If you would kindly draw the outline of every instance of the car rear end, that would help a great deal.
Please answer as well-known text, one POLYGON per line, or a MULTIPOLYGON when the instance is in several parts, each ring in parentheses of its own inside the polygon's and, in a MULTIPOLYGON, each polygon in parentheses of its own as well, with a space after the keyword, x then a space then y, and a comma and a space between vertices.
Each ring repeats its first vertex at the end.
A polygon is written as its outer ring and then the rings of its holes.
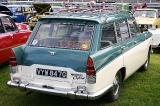
POLYGON ((160 29, 158 28, 154 30, 153 29, 149 29, 150 33, 151 32, 153 36, 152 48, 156 48, 160 47, 160 29))
POLYGON ((12 87, 16 87, 23 91, 28 90, 32 92, 34 91, 41 92, 49 94, 57 95, 71 98, 72 99, 95 99, 95 94, 90 94, 87 88, 89 84, 94 84, 96 80, 96 73, 93 60, 90 56, 92 49, 92 45, 95 32, 96 22, 89 21, 75 20, 68 20, 64 21, 60 20, 46 20, 39 24, 38 24, 36 28, 29 39, 26 45, 20 46, 12 49, 10 56, 10 70, 11 80, 6 83, 12 87))

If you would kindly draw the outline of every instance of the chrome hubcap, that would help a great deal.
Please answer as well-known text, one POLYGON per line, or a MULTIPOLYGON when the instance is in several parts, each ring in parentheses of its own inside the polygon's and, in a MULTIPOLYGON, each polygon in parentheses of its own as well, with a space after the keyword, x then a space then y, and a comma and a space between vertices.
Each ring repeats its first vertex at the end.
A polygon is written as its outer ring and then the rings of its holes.
POLYGON ((147 59, 145 66, 146 67, 148 67, 148 61, 147 59))
POLYGON ((119 78, 117 74, 113 82, 113 88, 112 88, 114 96, 115 95, 117 95, 119 88, 120 79, 119 78))
POLYGON ((149 56, 146 62, 145 65, 146 69, 148 66, 149 58, 149 56))

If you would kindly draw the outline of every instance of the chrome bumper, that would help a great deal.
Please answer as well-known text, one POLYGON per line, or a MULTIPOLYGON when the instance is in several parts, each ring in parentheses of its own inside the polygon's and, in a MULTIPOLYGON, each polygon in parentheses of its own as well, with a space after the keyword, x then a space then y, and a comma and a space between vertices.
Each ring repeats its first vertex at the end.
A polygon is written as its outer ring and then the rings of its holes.
POLYGON ((26 82, 22 82, 18 84, 16 82, 12 81, 8 81, 7 84, 10 87, 18 88, 19 90, 24 91, 28 90, 29 91, 35 91, 47 94, 55 95, 60 96, 67 97, 71 99, 82 99, 95 100, 103 96, 113 85, 113 84, 110 85, 102 89, 97 92, 93 93, 89 93, 86 91, 78 91, 77 88, 69 89, 55 88, 55 87, 52 89, 47 88, 43 88, 42 85, 39 85, 31 83, 26 82))
POLYGON ((154 45, 153 43, 152 48, 156 48, 160 47, 160 43, 159 45, 154 45))

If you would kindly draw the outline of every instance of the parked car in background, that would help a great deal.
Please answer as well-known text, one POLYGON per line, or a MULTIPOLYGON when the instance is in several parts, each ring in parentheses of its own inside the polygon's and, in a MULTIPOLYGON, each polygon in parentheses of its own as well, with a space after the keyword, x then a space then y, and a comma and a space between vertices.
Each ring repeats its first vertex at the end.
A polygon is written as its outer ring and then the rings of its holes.
POLYGON ((27 40, 31 33, 31 31, 27 30, 27 25, 25 24, 19 23, 15 23, 9 16, 4 14, 0 14, 0 64, 1 64, 8 61, 10 59, 9 57, 11 49, 11 48, 24 44, 27 40))
POLYGON ((134 12, 133 16, 134 16, 136 20, 139 25, 142 32, 145 31, 149 30, 152 34, 153 36, 153 40, 152 47, 155 48, 160 47, 160 9, 148 8, 144 8, 146 9, 138 9, 134 12))
POLYGON ((34 30, 33 29, 36 24, 39 18, 40 19, 43 15, 44 17, 44 13, 47 12, 52 12, 53 10, 50 3, 45 3, 43 2, 39 3, 41 2, 35 3, 37 2, 33 3, 33 5, 36 11, 36 15, 33 16, 29 18, 28 22, 30 29, 30 30, 34 30))
POLYGON ((140 27, 140 28, 142 32, 145 31, 154 26, 154 27, 159 28, 160 28, 160 9, 146 8, 142 9, 136 9, 133 15, 135 18, 137 22, 138 25, 139 23, 140 27))
POLYGON ((150 31, 152 33, 153 37, 152 49, 153 48, 159 48, 160 46, 160 29, 158 28, 154 30, 150 29, 147 30, 150 31))
POLYGON ((3 5, 5 4, 2 4, 0 1, 0 6, 3 5))
POLYGON ((3 1, 5 0, 1 0, 0 5, 2 4, 3 5, 8 5, 9 4, 7 0, 3 1))
POLYGON ((66 97, 73 99, 83 99, 94 100, 103 97, 106 101, 113 102, 119 98, 122 85, 122 82, 125 80, 140 68, 141 71, 146 71, 148 68, 150 60, 150 55, 152 40, 153 38, 151 33, 147 32, 141 33, 135 19, 132 15, 117 11, 109 10, 98 9, 94 11, 92 9, 80 12, 68 12, 58 13, 52 16, 46 16, 41 18, 36 25, 29 39, 25 45, 19 46, 12 49, 10 57, 10 72, 11 80, 7 81, 7 85, 11 87, 15 87, 23 91, 38 92, 61 96, 66 97))
POLYGON ((15 22, 23 23, 27 23, 29 18, 32 17, 32 14, 33 16, 35 12, 33 6, 31 5, 8 5, 4 6, 6 5, 1 5, 0 7, 0 11, 1 13, 9 15, 15 22))

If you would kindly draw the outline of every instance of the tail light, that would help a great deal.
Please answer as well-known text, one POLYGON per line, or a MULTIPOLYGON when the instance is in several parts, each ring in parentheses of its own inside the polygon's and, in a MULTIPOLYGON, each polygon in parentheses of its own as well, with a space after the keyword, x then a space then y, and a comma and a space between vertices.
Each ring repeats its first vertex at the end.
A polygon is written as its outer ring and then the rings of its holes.
POLYGON ((14 50, 11 50, 10 55, 10 66, 17 66, 17 63, 15 55, 13 51, 14 50))
POLYGON ((17 65, 17 61, 14 53, 13 50, 11 50, 10 55, 10 73, 14 73, 13 74, 18 72, 17 65))
POLYGON ((93 61, 91 57, 89 57, 87 61, 87 68, 86 72, 87 78, 87 83, 93 84, 96 83, 96 74, 94 65, 93 61))

